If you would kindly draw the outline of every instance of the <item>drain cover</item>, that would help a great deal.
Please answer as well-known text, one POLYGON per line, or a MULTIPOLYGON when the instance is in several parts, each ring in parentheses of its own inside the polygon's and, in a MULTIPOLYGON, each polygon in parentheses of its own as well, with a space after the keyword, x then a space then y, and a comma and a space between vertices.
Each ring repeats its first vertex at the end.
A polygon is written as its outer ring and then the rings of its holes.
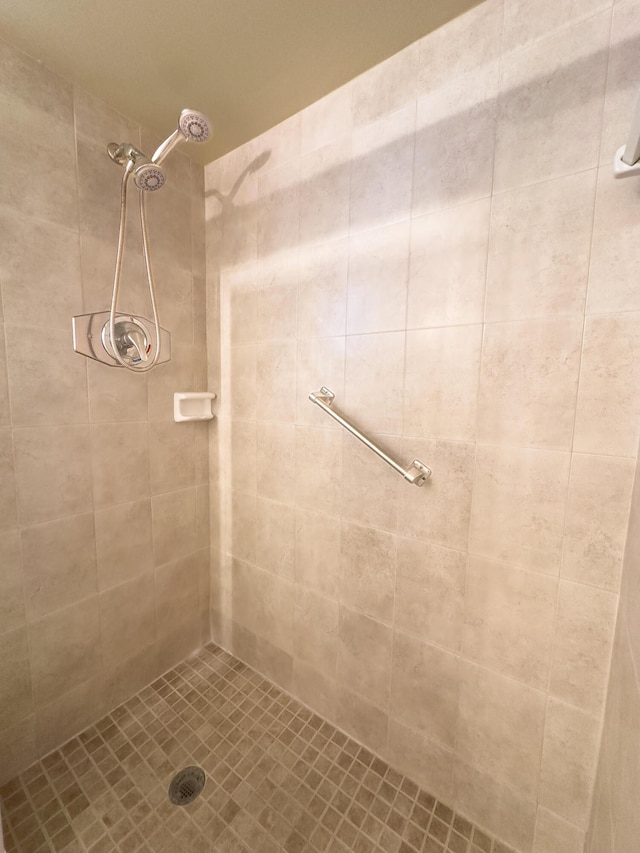
POLYGON ((169 787, 169 798, 172 803, 183 806, 188 804, 195 800, 203 790, 205 782, 205 774, 203 770, 196 766, 190 766, 179 771, 172 780, 169 787))

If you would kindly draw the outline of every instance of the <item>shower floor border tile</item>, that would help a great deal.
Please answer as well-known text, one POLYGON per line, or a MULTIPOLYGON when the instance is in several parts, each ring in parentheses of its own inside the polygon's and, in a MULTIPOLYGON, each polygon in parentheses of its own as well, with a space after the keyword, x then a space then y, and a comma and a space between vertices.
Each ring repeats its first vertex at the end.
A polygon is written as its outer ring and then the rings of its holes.
POLYGON ((228 652, 211 643, 1 788, 7 853, 216 853, 438 853, 516 853, 478 828, 228 652), (207 777, 203 793, 190 805, 176 807, 168 798, 168 786, 176 771, 192 764, 203 768, 207 777))

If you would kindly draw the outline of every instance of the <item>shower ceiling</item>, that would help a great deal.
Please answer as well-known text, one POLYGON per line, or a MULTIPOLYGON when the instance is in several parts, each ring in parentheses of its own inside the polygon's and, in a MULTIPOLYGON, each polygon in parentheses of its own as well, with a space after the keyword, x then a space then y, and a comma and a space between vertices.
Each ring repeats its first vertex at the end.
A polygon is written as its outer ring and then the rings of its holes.
POLYGON ((172 0, 2 0, 0 7, 0 35, 53 70, 165 137, 183 106, 203 111, 214 121, 214 140, 188 153, 204 164, 268 129, 389 56, 477 4, 478 0, 187 0, 181 4, 172 0))

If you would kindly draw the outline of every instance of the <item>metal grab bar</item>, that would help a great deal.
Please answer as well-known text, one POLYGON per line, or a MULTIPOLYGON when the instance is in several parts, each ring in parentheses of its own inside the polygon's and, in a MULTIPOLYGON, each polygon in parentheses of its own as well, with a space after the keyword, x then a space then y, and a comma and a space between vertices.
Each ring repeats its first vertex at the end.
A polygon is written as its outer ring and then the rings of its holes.
POLYGON ((323 386, 318 392, 311 392, 308 399, 318 406, 369 448, 405 478, 409 482, 421 487, 432 472, 430 468, 417 460, 413 460, 410 467, 406 469, 386 453, 330 407, 335 397, 332 391, 323 386))

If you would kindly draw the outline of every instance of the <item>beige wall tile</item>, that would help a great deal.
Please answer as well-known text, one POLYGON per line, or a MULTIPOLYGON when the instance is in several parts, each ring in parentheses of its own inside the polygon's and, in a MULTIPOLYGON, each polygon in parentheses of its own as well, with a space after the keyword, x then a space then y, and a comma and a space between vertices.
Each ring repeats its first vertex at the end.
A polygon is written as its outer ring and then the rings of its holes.
MULTIPOLYGON (((0 322, 0 427, 8 427, 11 423, 7 373, 6 364, 6 351, 5 342, 4 325, 0 322)), ((0 309, 0 321, 2 318, 2 313, 0 309)))
POLYGON ((360 695, 356 695, 343 685, 337 685, 336 720, 338 726, 377 753, 383 752, 387 744, 388 732, 388 715, 376 705, 369 702, 360 695))
POLYGON ((248 420, 254 420, 256 416, 257 372, 257 352, 255 344, 238 347, 233 347, 228 353, 227 360, 222 362, 221 389, 221 404, 224 412, 233 417, 248 420))
MULTIPOLYGON (((297 318, 297 308, 298 270, 297 255, 292 258, 272 264, 266 263, 259 266, 257 278, 257 314, 256 337, 257 341, 267 341, 294 338, 296 334, 297 318)), ((258 351, 259 371, 261 366, 261 355, 258 351)))
POLYGON ((636 453, 640 431, 640 398, 638 368, 638 357, 640 350, 640 314, 630 313, 586 318, 584 348, 580 373, 574 441, 574 450, 579 452, 631 456, 636 453))
POLYGON ((317 337, 298 341, 296 386, 297 390, 296 424, 314 425, 324 428, 342 429, 334 420, 309 400, 309 393, 319 391, 321 387, 326 387, 333 392, 338 400, 344 401, 345 347, 345 337, 321 338, 317 337))
POLYGON ((454 753, 439 742, 427 737, 424 732, 408 727, 392 717, 389 721, 389 739, 386 757, 392 767, 405 774, 434 796, 446 803, 453 802, 453 779, 454 753))
POLYGON ((337 400, 335 406, 346 419, 357 424, 366 432, 401 434, 403 419, 403 379, 405 359, 405 335, 402 331, 389 333, 352 336, 347 338, 346 349, 345 392, 344 401, 337 400))
POLYGON ((462 650, 466 657, 541 690, 547 689, 553 640, 558 582, 556 578, 505 566, 471 556, 468 566, 465 605, 465 619, 462 650))
POLYGON ((553 696, 594 714, 601 713, 606 691, 608 670, 614 633, 617 604, 617 597, 612 593, 568 581, 560 580, 557 621, 550 681, 550 691, 553 696))
POLYGON ((479 373, 482 342, 482 325, 414 331, 408 332, 406 338, 406 364, 404 394, 404 433, 424 438, 442 438, 451 440, 470 441, 475 440, 477 412, 479 373))
POLYGON ((148 428, 150 489, 152 494, 185 488, 195 483, 195 423, 151 423, 148 428))
POLYGON ((229 508, 230 514, 228 535, 229 535, 230 551, 236 558, 252 563, 256 563, 256 530, 257 500, 256 496, 246 494, 242 492, 233 492, 230 496, 229 508))
POLYGON ((585 838, 584 832, 561 818, 553 812, 539 806, 536 820, 535 839, 533 853, 583 853, 585 838))
POLYGON ((301 159, 300 220, 300 240, 302 245, 306 245, 345 237, 348 233, 351 165, 349 157, 350 151, 350 137, 346 136, 334 143, 326 145, 303 155, 301 159))
POLYGON ((397 573, 395 599, 394 624, 396 629, 455 651, 460 649, 462 635, 467 554, 410 539, 397 538, 397 573))
POLYGON ((478 447, 477 453, 469 546, 472 553, 556 576, 559 572, 562 537, 569 471, 569 453, 512 448, 478 447))
POLYGON ((410 223, 406 220, 350 237, 349 245, 348 297, 347 306, 347 331, 350 335, 399 330, 405 326, 407 294, 410 223))
MULTIPOLYGON (((294 502, 297 456, 296 458, 296 430, 293 424, 267 422, 261 421, 257 429, 257 460, 256 465, 257 493, 262 497, 289 504, 294 502)), ((274 398, 271 404, 272 408, 278 398, 274 398)))
POLYGON ((390 717, 418 731, 430 739, 450 748, 455 747, 458 718, 458 705, 460 681, 460 660, 457 656, 412 637, 395 631, 394 638, 390 706, 390 717))
POLYGON ((536 806, 535 797, 526 797, 495 779, 492 773, 485 768, 477 768, 466 764, 462 761, 456 761, 454 769, 454 808, 481 827, 487 828, 491 827, 493 832, 499 838, 523 853, 531 853, 533 844, 536 815, 536 806))
POLYGON ((635 466, 632 459, 574 454, 572 459, 565 528, 561 575, 569 579, 617 592, 619 588, 635 466))
POLYGON ((411 232, 407 324, 409 328, 425 328, 451 325, 480 323, 483 318, 490 206, 489 198, 415 218, 411 221, 411 232))
POLYGON ((349 83, 335 90, 303 110, 301 114, 301 150, 302 154, 331 143, 342 137, 351 131, 353 123, 352 118, 352 85, 349 83))
POLYGON ((393 632, 391 628, 368 617, 341 606, 339 625, 337 671, 339 685, 344 685, 380 708, 388 708, 392 658, 393 632))
POLYGON ((341 501, 343 435, 335 430, 296 427, 295 495, 296 505, 321 512, 339 513, 341 501))
POLYGON ((100 593, 100 620, 102 632, 102 652, 105 667, 111 669, 130 657, 135 649, 144 647, 155 640, 160 627, 157 623, 155 607, 154 576, 152 572, 148 572, 126 583, 100 593))
POLYGON ((452 86, 433 97, 424 97, 418 101, 412 208, 413 217, 485 198, 491 194, 496 114, 495 88, 497 84, 498 65, 494 64, 483 69, 473 82, 473 88, 462 78, 454 79, 452 86), (474 92, 472 99, 464 92, 474 92))
POLYGON ((73 120, 73 111, 72 88, 68 82, 42 65, 35 62, 20 50, 3 40, 0 50, 1 61, 4 69, 2 87, 3 93, 19 93, 20 99, 38 109, 42 110, 45 115, 60 122, 71 124, 73 120))
POLYGON ((420 96, 427 95, 435 88, 447 84, 452 77, 458 78, 480 71, 499 56, 503 14, 503 3, 498 0, 489 0, 450 21, 446 26, 436 29, 420 41, 418 86, 420 96))
MULTIPOLYGON (((377 455, 355 437, 345 432, 344 437, 342 504, 342 517, 361 524, 393 532, 397 529, 399 492, 402 487, 402 480, 390 466, 385 465, 377 455)), ((368 437, 387 452, 400 455, 401 442, 399 438, 369 433, 368 437)))
POLYGON ((3 484, 0 493, 0 528, 9 529, 17 526, 16 484, 14 470, 14 455, 11 430, 3 427, 0 431, 0 478, 3 484))
POLYGON ((502 58, 501 99, 496 139, 494 189, 498 192, 595 167, 598 158, 607 56, 606 46, 609 30, 610 12, 604 12, 538 41, 526 48, 502 58), (576 153, 566 143, 578 131, 582 143, 576 153), (521 155, 525 147, 527 151, 526 158, 521 155))
POLYGON ((137 375, 127 370, 109 369, 100 363, 88 361, 89 418, 92 423, 121 421, 148 420, 148 396, 147 392, 148 382, 146 374, 137 375))
POLYGON ((294 507, 258 497, 256 515, 256 563, 262 568, 274 574, 292 581, 294 577, 294 571, 296 520, 294 507))
MULTIPOLYGON (((197 552, 155 569, 154 577, 155 593, 156 624, 158 637, 166 636, 176 626, 185 622, 198 622, 199 604, 199 581, 201 553, 197 552)), ((149 578, 147 574, 145 578, 147 583, 149 578)), ((153 630, 148 635, 152 636, 153 630)))
POLYGON ((489 324, 485 329, 478 409, 478 437, 480 442, 528 446, 559 450, 571 450, 582 334, 582 318, 571 318, 531 320, 514 323, 489 324))
POLYGON ((293 677, 293 659, 291 654, 275 645, 264 638, 260 638, 256 645, 255 668, 276 684, 286 691, 290 693, 293 677))
MULTIPOLYGON (((92 507, 89 428, 84 426, 56 426, 15 430, 13 436, 18 504, 21 524, 33 524, 87 511, 92 507)), ((9 506, 7 518, 11 518, 9 506)))
POLYGON ((82 312, 80 256, 77 233, 62 225, 20 217, 15 211, 5 210, 0 216, 0 225, 4 237, 0 251, 1 284, 5 322, 9 325, 63 329, 68 332, 70 316, 82 312))
MULTIPOLYGON (((225 421, 218 421, 219 437, 213 437, 213 441, 210 447, 210 465, 213 460, 212 452, 220 451, 221 479, 232 488, 255 494, 257 486, 257 453, 256 422, 247 421, 225 421)), ((217 472, 214 472, 216 476, 212 476, 213 481, 217 481, 217 472)))
POLYGON ((31 714, 21 720, 16 725, 0 731, 0 753, 4 757, 0 771, 0 784, 4 785, 29 766, 37 759, 38 753, 36 745, 35 724, 35 715, 31 714))
POLYGON ((318 713, 329 719, 336 719, 336 681, 326 677, 317 671, 314 667, 299 659, 294 657, 293 666, 293 678, 292 682, 293 692, 306 704, 318 713))
POLYGON ((506 51, 510 52, 546 36, 547 34, 571 25, 582 18, 586 18, 598 11, 611 5, 610 0, 589 0, 576 6, 568 0, 562 0, 558 3, 551 3, 547 0, 537 0, 533 7, 519 0, 508 0, 505 5, 504 46, 506 51))
POLYGON ((296 245, 299 233, 300 186, 299 175, 299 161, 291 161, 285 165, 271 170, 265 173, 258 172, 258 255, 260 259, 275 259, 275 256, 296 245))
POLYGON ((350 216, 349 225, 351 233, 405 220, 409 217, 412 189, 412 172, 414 152, 415 106, 409 106, 373 120, 354 129, 352 136, 350 200, 350 216))
POLYGON ((526 797, 535 799, 543 738, 546 702, 546 694, 509 678, 465 662, 461 668, 459 722, 456 740, 456 749, 461 760, 494 776, 497 781, 526 797))
POLYGON ((396 572, 396 538, 388 533, 370 528, 343 522, 341 540, 340 581, 340 601, 348 607, 357 609, 378 620, 389 623, 393 621, 396 572))
POLYGON ((575 707, 550 699, 548 703, 538 798, 540 804, 582 829, 587 828, 592 787, 596 769, 599 732, 599 722, 597 718, 575 707))
POLYGON ((418 45, 414 43, 377 65, 368 72, 359 76, 351 83, 353 122, 356 127, 369 122, 377 118, 409 106, 415 101, 415 97, 419 56, 418 45))
POLYGON ((151 509, 151 501, 147 500, 123 504, 96 511, 95 516, 95 542, 97 561, 98 587, 102 591, 125 582, 153 568, 153 551, 151 509))
MULTIPOLYGON (((257 305, 258 301, 257 282, 258 273, 256 263, 248 263, 239 267, 225 266, 220 270, 219 297, 219 326, 216 330, 224 346, 238 346, 257 342, 257 305)), ((208 318, 209 329, 213 318, 208 318)))
POLYGON ((195 488, 166 493, 152 497, 152 527, 154 558, 155 565, 159 565, 179 558, 195 550, 197 537, 195 499, 195 488))
POLYGON ((413 438, 403 441, 403 464, 409 465, 412 459, 417 459, 432 469, 433 475, 421 489, 404 487, 400 490, 398 532, 402 535, 465 551, 468 543, 474 455, 474 445, 460 442, 428 441, 413 438))
POLYGON ((96 594, 98 589, 94 519, 93 514, 84 514, 21 529, 21 539, 27 618, 31 620, 96 594))
POLYGON ((338 628, 339 620, 339 605, 335 600, 327 598, 311 590, 297 586, 295 590, 294 619, 294 657, 305 662, 325 678, 335 682, 336 672, 338 628))
POLYGON ((98 144, 103 143, 105 139, 114 140, 127 140, 136 145, 140 145, 140 129, 138 125, 115 110, 107 107, 104 103, 78 87, 73 88, 73 107, 77 134, 98 144))
POLYGON ((257 345, 256 417, 279 422, 292 423, 295 419, 296 400, 294 395, 296 368, 296 345, 294 341, 274 341, 257 345))
POLYGON ((100 508, 149 497, 149 448, 148 427, 146 423, 128 423, 126 424, 94 424, 91 428, 91 453, 93 480, 93 493, 96 507, 100 508))
POLYGON ((106 703, 103 680, 100 674, 75 687, 44 706, 38 707, 36 711, 36 732, 38 752, 43 755, 49 752, 86 728, 89 724, 98 719, 104 714, 106 703))
MULTIPOLYGON (((599 172, 587 303, 587 312, 592 314, 640 310, 640 300, 633 285, 638 273, 638 255, 632 251, 639 232, 633 213, 637 207, 638 199, 637 187, 633 181, 611 181, 611 166, 608 162, 599 172), (624 233, 624 239, 619 238, 624 233)), ((627 143, 628 126, 607 152, 611 158, 619 146, 627 143)), ((627 109, 627 125, 631 122, 634 106, 627 109)))
POLYGON ((563 315, 580 316, 584 308, 595 195, 595 169, 496 195, 492 201, 487 283, 486 320, 491 322, 563 315))
POLYGON ((26 618, 23 585, 23 574, 19 530, 7 530, 0 533, 0 587, 2 594, 0 601, 0 633, 14 629, 24 624, 26 618))
POLYGON ((347 287, 348 274, 349 241, 345 238, 339 240, 301 248, 299 255, 299 275, 297 325, 297 332, 300 339, 345 334, 346 328, 347 287))
POLYGON ((102 672, 102 662, 98 597, 94 596, 47 615, 29 625, 29 640, 32 677, 35 703, 38 707, 49 703, 102 672))
POLYGON ((0 634, 0 731, 16 724, 31 713, 33 709, 32 684, 30 669, 27 628, 22 627, 0 634))
POLYGON ((295 581, 325 595, 337 600, 339 585, 339 572, 341 548, 341 522, 337 517, 296 507, 295 574, 295 581))
POLYGON ((157 649, 154 644, 141 649, 135 649, 130 657, 112 667, 105 667, 105 710, 110 710, 125 701, 145 686, 151 683, 161 672, 157 649))
MULTIPOLYGON (((23 214, 71 228, 77 228, 78 216, 76 192, 75 158, 73 124, 67 115, 54 117, 32 99, 21 97, 22 92, 4 89, 3 100, 12 120, 5 123, 0 134, 0 151, 5 162, 11 161, 13 167, 4 175, 3 192, 3 205, 23 214), (15 127, 22 128, 20 143, 16 144, 15 127), (52 187, 56 187, 56 193, 51 192, 52 187)), ((70 86, 61 83, 59 92, 66 88, 70 96, 70 86)), ((60 105, 60 96, 53 98, 60 105)))

